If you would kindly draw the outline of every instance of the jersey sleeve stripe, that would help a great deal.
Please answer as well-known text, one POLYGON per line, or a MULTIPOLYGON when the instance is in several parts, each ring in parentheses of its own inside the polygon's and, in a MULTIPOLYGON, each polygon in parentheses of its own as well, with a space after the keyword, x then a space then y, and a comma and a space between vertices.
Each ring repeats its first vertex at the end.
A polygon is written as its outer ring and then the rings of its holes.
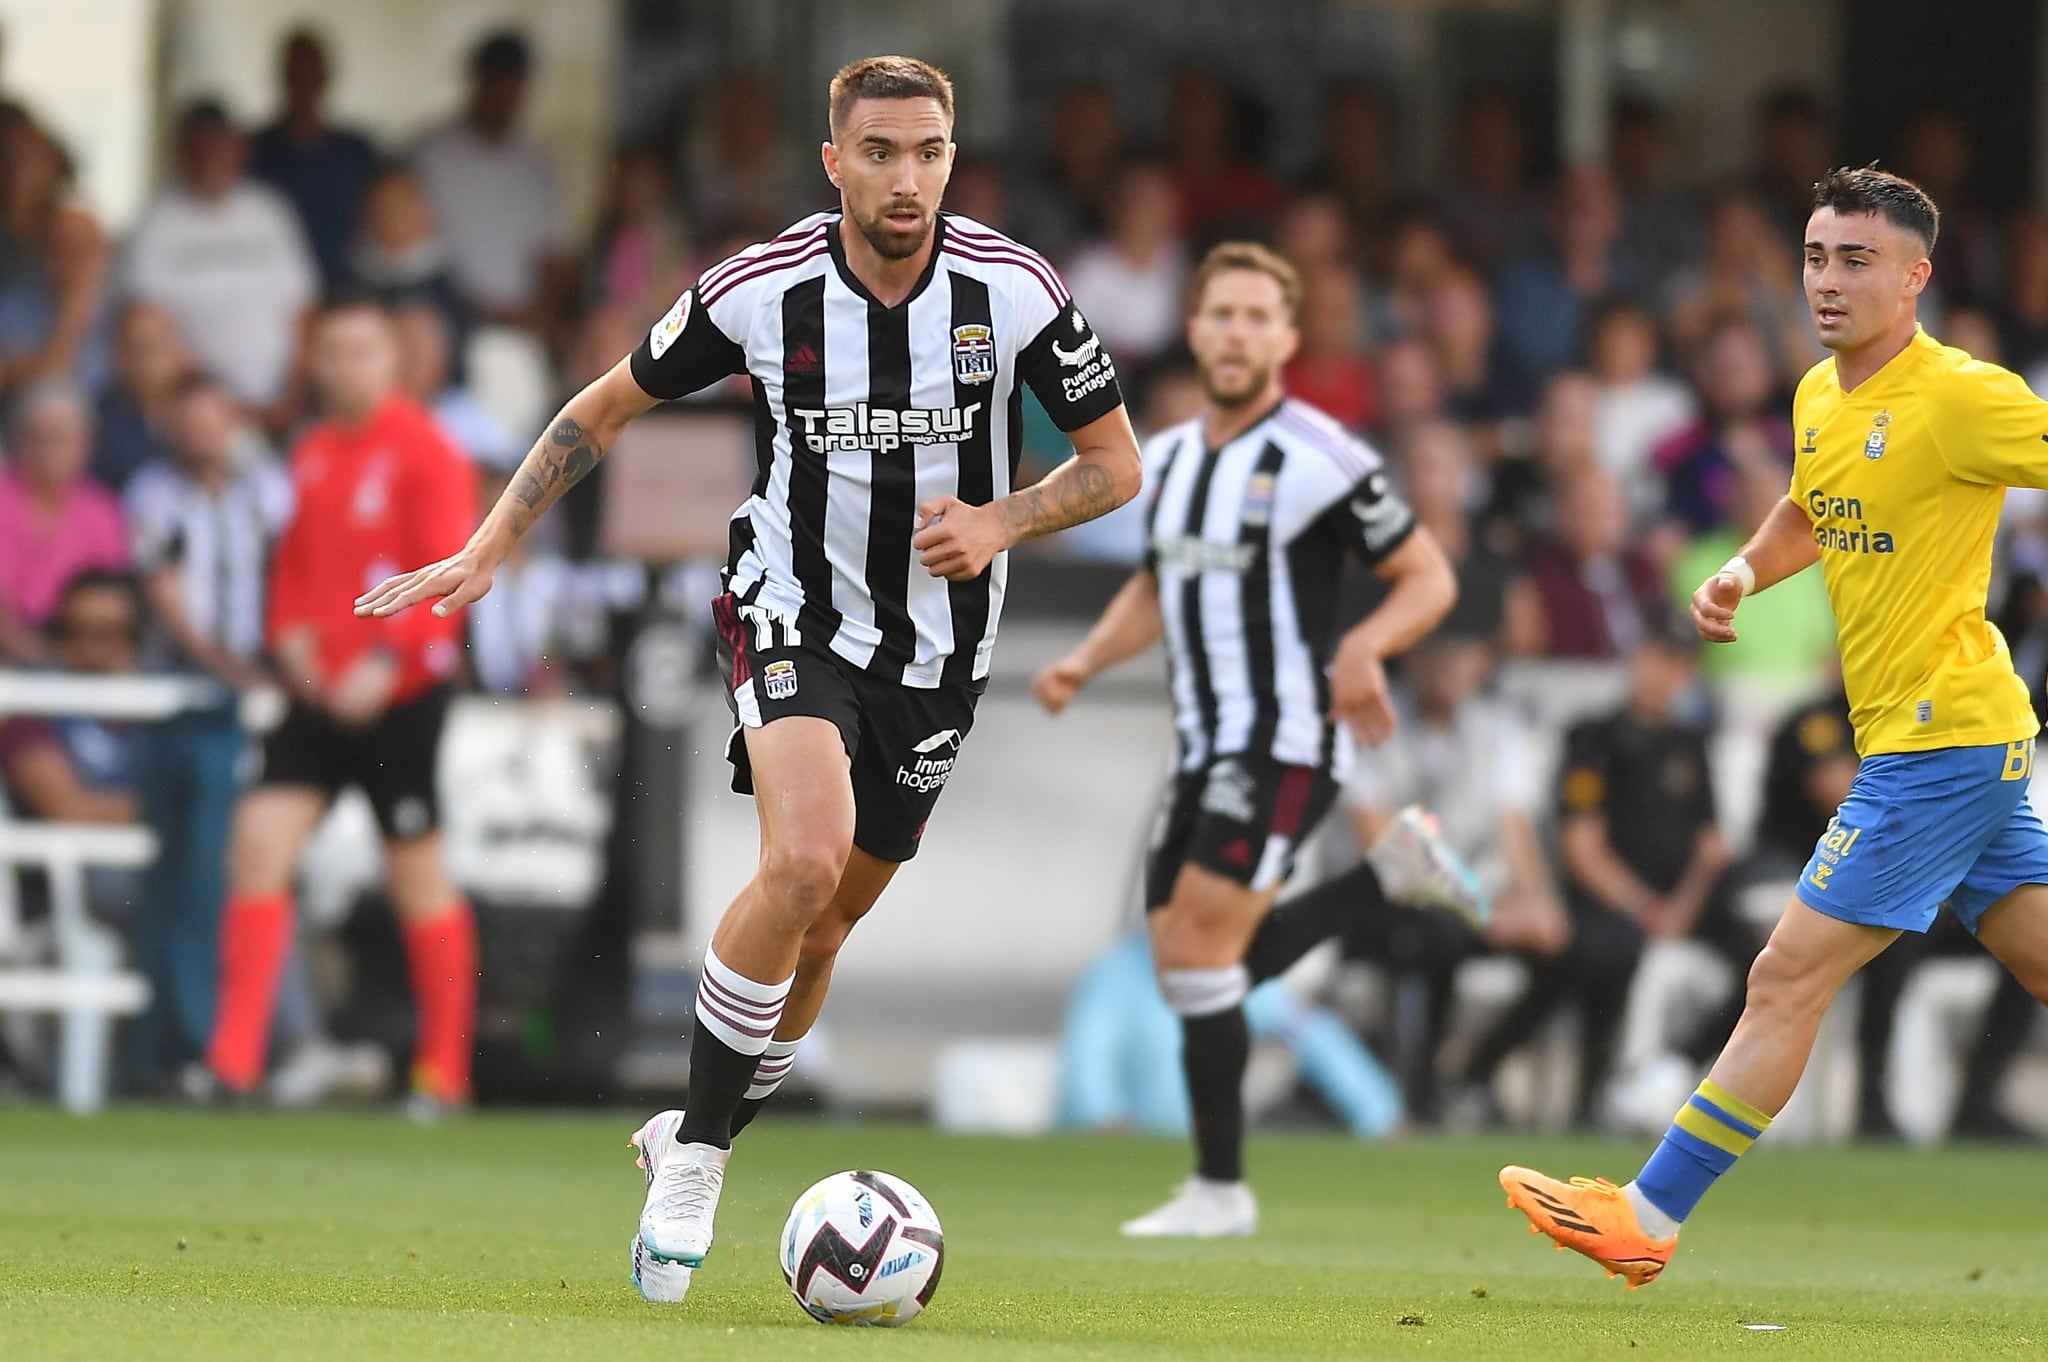
POLYGON ((1276 424, 1316 448, 1356 482, 1370 475, 1379 465, 1358 441, 1340 426, 1317 413, 1313 417, 1291 404, 1276 414, 1276 424))
POLYGON ((801 254, 767 263, 756 262, 756 267, 725 280, 707 292, 700 289, 700 302, 708 307, 740 286, 756 279, 797 268, 828 253, 828 245, 821 240, 806 247, 801 254))
POLYGON ((955 239, 969 242, 979 247, 1003 249, 1016 252, 1057 277, 1057 272, 1046 257, 1012 238, 987 228, 965 226, 965 220, 951 216, 948 220, 948 235, 955 239))
POLYGON ((945 245, 945 252, 972 262, 987 264, 1009 265, 1025 271, 1044 288, 1056 308, 1066 306, 1069 296, 1049 267, 1042 267, 1023 255, 985 253, 979 248, 970 249, 965 243, 949 239, 945 245))
POLYGON ((964 239, 958 234, 952 234, 947 244, 974 257, 1010 261, 1030 271, 1045 283, 1063 307, 1069 295, 1057 270, 1044 257, 1005 238, 964 239))
POLYGON ((801 232, 791 232, 736 255, 705 272, 698 281, 700 297, 713 290, 717 290, 736 273, 769 261, 786 258, 823 239, 824 223, 819 223, 801 232))

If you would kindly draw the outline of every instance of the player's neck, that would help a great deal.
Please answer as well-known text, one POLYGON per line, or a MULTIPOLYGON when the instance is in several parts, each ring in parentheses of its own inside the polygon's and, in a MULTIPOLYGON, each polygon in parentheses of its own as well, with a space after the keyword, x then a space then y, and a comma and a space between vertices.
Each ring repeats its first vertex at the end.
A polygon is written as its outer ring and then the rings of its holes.
POLYGON ((1853 350, 1836 352, 1835 358, 1838 382, 1844 393, 1850 393, 1874 376, 1911 344, 1918 329, 1916 312, 1909 312, 1901 322, 1880 338, 1853 350))
POLYGON ((1284 391, 1275 383, 1247 402, 1229 405, 1219 403, 1213 399, 1205 399, 1202 411, 1203 438, 1208 449, 1219 449, 1236 439, 1271 413, 1284 399, 1284 391))
POLYGON ((933 230, 915 253, 902 259, 890 259, 877 252, 853 222, 851 214, 843 211, 838 228, 846 266, 859 282, 884 307, 894 307, 906 300, 915 290, 927 267, 937 243, 938 229, 935 222, 933 230))

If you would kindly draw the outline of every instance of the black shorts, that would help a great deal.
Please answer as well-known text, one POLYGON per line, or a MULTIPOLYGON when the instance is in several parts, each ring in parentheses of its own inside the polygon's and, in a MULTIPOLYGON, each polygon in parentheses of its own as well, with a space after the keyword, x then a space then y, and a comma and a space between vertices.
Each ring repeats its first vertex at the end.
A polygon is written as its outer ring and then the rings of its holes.
POLYGON ((790 716, 822 717, 837 726, 850 761, 856 812, 854 844, 867 854, 892 863, 911 859, 969 730, 985 681, 925 689, 873 678, 823 645, 802 636, 792 645, 790 622, 758 607, 744 607, 729 593, 713 600, 720 668, 736 723, 725 753, 733 768, 732 789, 739 794, 754 794, 751 766, 742 732, 790 716))
POLYGON ((439 686, 415 698, 391 707, 375 724, 359 729, 344 727, 319 708, 293 702, 281 723, 264 738, 259 785, 312 787, 331 798, 349 785, 360 787, 369 799, 382 832, 391 840, 410 840, 434 831, 439 825, 436 762, 451 695, 449 687, 439 686))
POLYGON ((1335 803, 1337 784, 1326 768, 1282 764, 1269 757, 1230 753, 1213 759, 1206 767, 1176 774, 1168 805, 1161 813, 1148 856, 1145 887, 1148 912, 1167 905, 1182 867, 1190 863, 1259 891, 1275 889, 1290 875, 1299 847, 1335 803))

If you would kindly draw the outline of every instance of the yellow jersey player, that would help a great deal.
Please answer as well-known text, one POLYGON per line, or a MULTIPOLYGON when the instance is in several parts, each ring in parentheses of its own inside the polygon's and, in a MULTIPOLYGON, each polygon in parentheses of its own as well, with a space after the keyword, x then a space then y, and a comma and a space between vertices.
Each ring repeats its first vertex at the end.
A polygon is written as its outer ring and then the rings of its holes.
POLYGON ((1919 329, 1915 306, 1929 279, 1939 213, 1918 185, 1873 168, 1834 170, 1818 185, 1804 245, 1804 286, 1820 342, 1833 353, 1802 380, 1793 407, 1797 449, 1791 488, 1740 553, 1695 592, 1691 613, 1704 639, 1732 642, 1739 601, 1819 562, 1836 619, 1859 765, 1852 789, 1800 876, 1794 895, 1749 975, 1744 1013, 1725 1049, 1635 1179, 1622 1188, 1599 1178, 1559 1181, 1522 1167, 1503 1168, 1499 1181, 1538 1231, 1638 1286, 1659 1276, 1675 1250, 1679 1229, 1713 1181, 1731 1168, 1793 1094, 1826 1008, 1842 984, 1906 930, 1925 931, 1944 902, 2037 998, 2048 1000, 2048 833, 2025 798, 2038 725, 2003 638, 1984 616, 1994 536, 2007 486, 2048 486, 2048 407, 2014 374, 1939 343, 1919 329))

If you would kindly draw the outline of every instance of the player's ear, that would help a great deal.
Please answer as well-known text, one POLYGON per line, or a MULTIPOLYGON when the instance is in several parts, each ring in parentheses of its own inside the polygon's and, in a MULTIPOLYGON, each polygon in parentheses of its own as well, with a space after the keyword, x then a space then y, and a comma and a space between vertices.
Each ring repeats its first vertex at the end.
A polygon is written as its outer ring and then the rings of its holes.
POLYGON ((1281 345, 1277 363, 1283 366, 1292 360, 1299 348, 1301 339, 1298 321, 1289 319, 1281 345))
POLYGON ((835 188, 842 188, 839 171, 839 159, 836 146, 833 141, 827 140, 821 144, 821 160, 828 178, 835 188))
POLYGON ((1910 266, 1905 281, 1905 296, 1917 297, 1924 291, 1931 277, 1932 268, 1930 260, 1923 256, 1910 266))

